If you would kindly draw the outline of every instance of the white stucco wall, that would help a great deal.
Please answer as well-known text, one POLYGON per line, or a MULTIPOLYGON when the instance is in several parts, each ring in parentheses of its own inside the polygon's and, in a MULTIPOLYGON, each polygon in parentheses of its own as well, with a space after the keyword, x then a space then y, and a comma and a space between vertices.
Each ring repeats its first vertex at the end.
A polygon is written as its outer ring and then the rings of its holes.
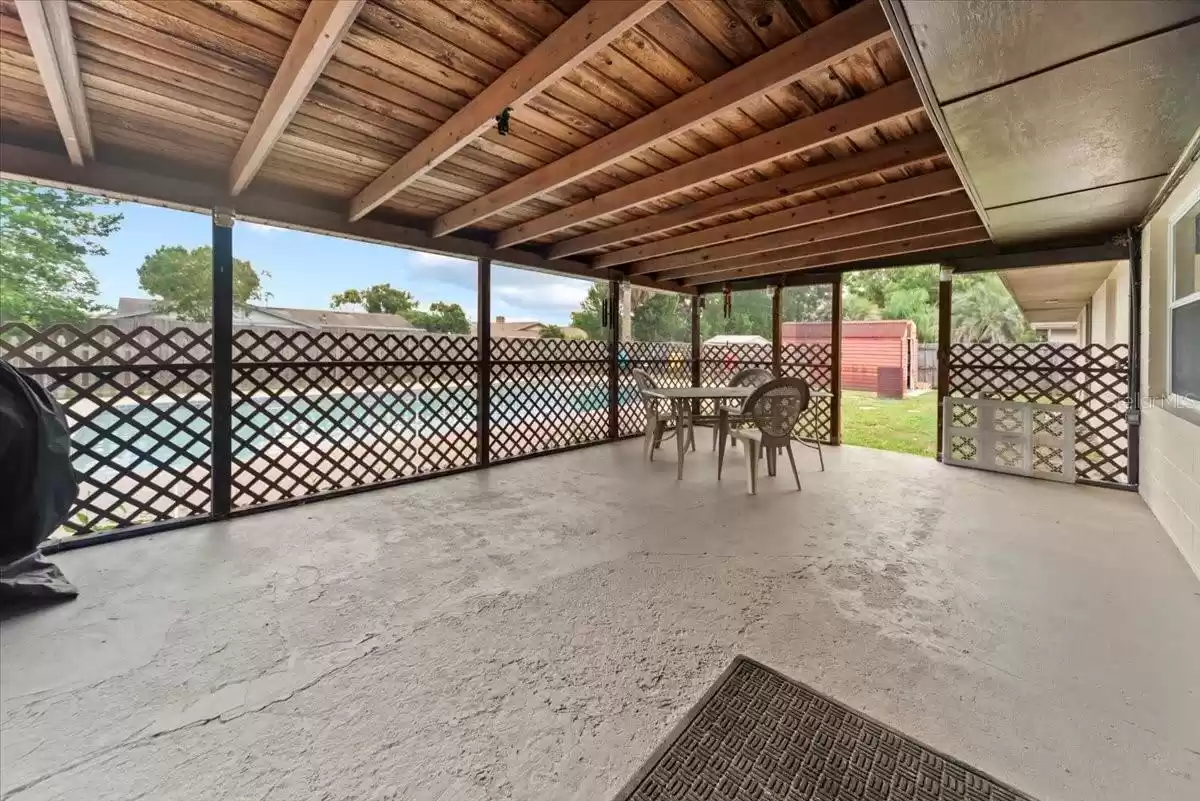
POLYGON ((1169 218, 1191 204, 1200 190, 1200 165, 1195 164, 1143 232, 1142 365, 1142 407, 1140 492, 1194 571, 1200 578, 1200 416, 1168 410, 1160 404, 1167 391, 1167 354, 1169 315, 1169 218))
POLYGON ((1127 260, 1117 264, 1109 275, 1092 296, 1091 303, 1091 342, 1100 345, 1129 344, 1129 272, 1127 260))

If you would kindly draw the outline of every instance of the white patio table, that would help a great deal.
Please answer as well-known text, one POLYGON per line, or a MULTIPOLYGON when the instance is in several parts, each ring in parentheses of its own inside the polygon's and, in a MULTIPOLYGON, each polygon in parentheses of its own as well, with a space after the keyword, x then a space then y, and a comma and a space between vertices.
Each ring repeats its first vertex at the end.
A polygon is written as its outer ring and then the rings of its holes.
MULTIPOLYGON (((707 400, 732 400, 745 401, 754 391, 756 387, 703 386, 701 387, 661 387, 646 391, 646 395, 669 401, 680 424, 680 431, 675 438, 678 456, 677 463, 677 479, 682 481, 684 456, 694 436, 691 411, 692 401, 707 400), (680 436, 684 426, 686 426, 686 436, 680 436)), ((813 399, 833 397, 829 392, 812 392, 810 396, 813 399)), ((819 452, 819 444, 814 445, 804 438, 796 438, 800 442, 809 447, 815 447, 819 452)))
POLYGON ((684 387, 674 388, 664 387, 648 390, 645 395, 669 401, 672 405, 679 428, 675 438, 678 456, 677 464, 678 468, 677 478, 681 480, 683 476, 683 464, 686 451, 694 435, 692 425, 691 402, 702 400, 733 400, 744 401, 754 392, 755 387, 710 386, 712 387, 684 387), (686 436, 682 435, 686 428, 686 436))

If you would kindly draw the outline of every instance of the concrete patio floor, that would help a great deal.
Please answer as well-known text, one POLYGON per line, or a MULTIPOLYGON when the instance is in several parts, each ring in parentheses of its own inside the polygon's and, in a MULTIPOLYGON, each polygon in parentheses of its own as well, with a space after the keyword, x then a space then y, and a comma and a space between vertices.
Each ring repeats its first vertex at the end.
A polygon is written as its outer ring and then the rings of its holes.
POLYGON ((929 459, 846 447, 826 450, 827 473, 818 473, 814 452, 801 453, 803 494, 783 474, 747 497, 739 455, 720 486, 710 454, 689 458, 687 479, 676 483, 672 453, 644 466, 637 442, 628 442, 55 556, 83 596, 74 603, 6 620, 1 627, 2 787, 4 799, 304 800, 329 799, 609 799, 736 653, 745 653, 1048 801, 1178 801, 1200 797, 1200 585, 1138 496, 944 467, 929 459))

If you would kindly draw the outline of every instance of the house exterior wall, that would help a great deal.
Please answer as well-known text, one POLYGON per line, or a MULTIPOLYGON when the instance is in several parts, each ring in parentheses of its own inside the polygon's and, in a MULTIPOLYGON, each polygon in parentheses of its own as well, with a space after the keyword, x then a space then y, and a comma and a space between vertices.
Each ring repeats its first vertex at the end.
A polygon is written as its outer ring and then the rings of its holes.
POLYGON ((1185 409, 1172 408, 1162 400, 1167 394, 1170 287, 1169 282, 1169 219, 1191 205, 1200 191, 1200 165, 1194 165, 1142 233, 1142 298, 1141 319, 1143 336, 1141 397, 1142 404, 1140 493, 1196 574, 1200 578, 1200 415, 1185 409))
POLYGON ((1091 297, 1092 318, 1091 325, 1091 343, 1106 346, 1129 343, 1129 270, 1127 260, 1118 263, 1111 273, 1091 297))

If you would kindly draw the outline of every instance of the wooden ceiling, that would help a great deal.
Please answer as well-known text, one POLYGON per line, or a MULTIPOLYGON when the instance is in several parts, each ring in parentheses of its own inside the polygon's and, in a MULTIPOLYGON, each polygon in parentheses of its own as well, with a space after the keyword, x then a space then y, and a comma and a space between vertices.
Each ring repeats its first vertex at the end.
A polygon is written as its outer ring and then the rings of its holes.
POLYGON ((877 0, 492 0, 47 0, 0 0, 0 172, 189 206, 200 196, 273 221, 596 277, 632 276, 637 283, 676 290, 983 241, 988 238, 929 123, 877 0), (308 206, 326 223, 286 218, 284 207, 308 206), (198 195, 152 176, 187 177, 198 195))

